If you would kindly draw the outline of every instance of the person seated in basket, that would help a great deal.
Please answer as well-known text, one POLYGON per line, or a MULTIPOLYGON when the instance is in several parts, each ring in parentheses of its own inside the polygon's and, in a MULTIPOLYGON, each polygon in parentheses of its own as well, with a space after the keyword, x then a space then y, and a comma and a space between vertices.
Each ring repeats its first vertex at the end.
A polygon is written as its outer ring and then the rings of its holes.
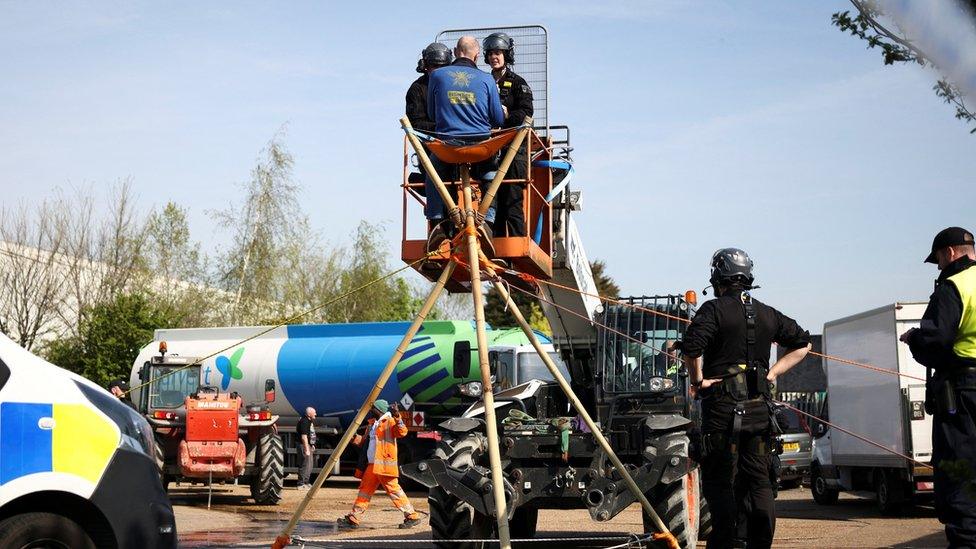
MULTIPOLYGON (((492 76, 478 69, 476 63, 481 47, 475 37, 463 36, 458 41, 454 51, 455 59, 452 64, 435 70, 429 75, 428 94, 428 114, 435 122, 435 136, 446 142, 461 145, 483 141, 490 136, 491 129, 501 127, 505 121, 504 111, 500 99, 497 85, 492 76)), ((444 222, 444 206, 436 189, 428 178, 426 192, 428 218, 434 226, 428 239, 427 252, 434 250, 454 231, 450 220, 444 222)), ((484 223, 479 226, 479 233, 485 245, 491 247, 491 226, 496 218, 494 204, 487 211, 484 223)), ((434 155, 431 161, 443 181, 456 181, 456 166, 444 163, 434 155)), ((490 179, 493 161, 472 166, 472 177, 478 179, 490 179)))

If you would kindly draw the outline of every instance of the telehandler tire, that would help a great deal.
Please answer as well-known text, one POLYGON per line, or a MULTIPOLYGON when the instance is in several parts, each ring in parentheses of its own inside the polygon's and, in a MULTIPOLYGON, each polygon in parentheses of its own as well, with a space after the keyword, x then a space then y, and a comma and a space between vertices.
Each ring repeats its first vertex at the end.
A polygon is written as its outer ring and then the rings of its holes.
MULTIPOLYGON (((696 468, 677 481, 667 484, 655 486, 647 495, 659 516, 682 548, 696 548, 701 518, 700 513, 701 508, 700 469, 696 468)), ((642 516, 645 533, 657 532, 657 528, 645 512, 642 516)), ((654 547, 652 543, 647 547, 654 547)))
POLYGON ((268 432, 259 436, 257 450, 256 470, 252 476, 250 484, 251 494, 256 503, 264 505, 277 505, 280 501, 284 475, 284 448, 282 439, 277 433, 268 432))
MULTIPOLYGON (((437 540, 466 539, 472 538, 472 510, 470 506, 438 486, 429 490, 428 499, 430 517, 429 521, 435 546, 439 549, 474 549, 474 544, 437 543, 437 540)), ((479 434, 471 434, 453 443, 446 441, 440 444, 436 450, 434 457, 446 461, 449 466, 464 469, 477 463, 485 446, 484 437, 479 434)))

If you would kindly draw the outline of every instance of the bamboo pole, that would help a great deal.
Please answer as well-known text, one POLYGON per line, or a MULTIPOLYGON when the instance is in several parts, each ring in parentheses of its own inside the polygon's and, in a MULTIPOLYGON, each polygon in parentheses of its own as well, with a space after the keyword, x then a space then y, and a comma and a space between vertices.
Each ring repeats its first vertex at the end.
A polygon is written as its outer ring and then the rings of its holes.
POLYGON ((640 503, 644 511, 652 520, 660 533, 665 534, 670 546, 677 549, 678 545, 675 539, 638 486, 576 395, 569 384, 553 363, 551 358, 541 345, 530 326, 502 283, 496 280, 493 285, 506 303, 512 314, 544 363, 572 404, 589 428, 603 450, 608 456, 616 469, 620 473, 628 487, 640 503))
POLYGON ((339 459, 365 418, 370 409, 389 379, 396 365, 405 353, 410 342, 416 334, 439 297, 457 265, 452 261, 448 261, 438 280, 432 289, 418 314, 378 378, 371 391, 357 413, 353 421, 348 427, 327 461, 320 471, 311 487, 285 527, 272 546, 273 549, 281 549, 290 543, 291 535, 305 510, 318 490, 334 468, 339 459))
POLYGON ((501 549, 510 549, 511 544, 499 448, 499 440, 495 415, 494 400, 489 368, 487 339, 485 329, 482 289, 479 264, 479 245, 475 230, 475 216, 472 205, 472 193, 469 166, 462 165, 461 174, 468 249, 468 258, 470 267, 473 302, 475 316, 478 353, 482 385, 490 469, 491 473, 493 495, 499 539, 501 549))
POLYGON ((487 191, 482 198, 480 204, 479 211, 482 215, 486 214, 502 181, 511 165, 518 150, 531 129, 532 117, 526 117, 523 122, 526 127, 519 130, 516 136, 510 145, 489 186, 487 191))
POLYGON ((457 208, 456 203, 435 169, 426 151, 418 139, 412 132, 412 126, 408 118, 404 115, 400 120, 402 126, 408 139, 413 147, 420 161, 426 172, 428 177, 430 177, 448 210, 451 211, 457 208))

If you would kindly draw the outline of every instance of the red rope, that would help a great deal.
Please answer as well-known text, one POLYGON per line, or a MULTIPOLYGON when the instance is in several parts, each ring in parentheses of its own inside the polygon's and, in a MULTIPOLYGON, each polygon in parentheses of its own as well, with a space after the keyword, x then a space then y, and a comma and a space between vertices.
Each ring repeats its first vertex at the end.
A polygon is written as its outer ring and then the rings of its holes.
MULTIPOLYGON (((583 295, 597 298, 604 302, 617 304, 655 315, 684 322, 691 323, 690 319, 667 314, 663 312, 639 306, 635 304, 598 295, 589 293, 567 286, 550 281, 542 280, 520 272, 509 269, 505 271, 526 280, 545 284, 583 295)), ((809 351, 814 355, 841 363, 892 375, 903 377, 925 382, 924 378, 855 361, 821 353, 809 351)))
MULTIPOLYGON (((821 422, 829 426, 874 446, 910 461, 922 467, 932 469, 932 466, 918 461, 911 457, 893 450, 867 438, 815 416, 784 402, 778 401, 774 401, 803 415, 821 422)), ((534 296, 529 292, 520 288, 512 286, 513 288, 521 292, 541 300, 562 310, 588 321, 590 320, 583 315, 569 309, 563 306, 558 305, 549 300, 539 296, 534 296)), ((590 321, 594 324, 622 336, 627 339, 652 349, 658 351, 646 343, 638 340, 622 332, 615 330, 598 322, 590 321)), ((672 354, 665 352, 667 356, 677 359, 678 357, 672 354)))

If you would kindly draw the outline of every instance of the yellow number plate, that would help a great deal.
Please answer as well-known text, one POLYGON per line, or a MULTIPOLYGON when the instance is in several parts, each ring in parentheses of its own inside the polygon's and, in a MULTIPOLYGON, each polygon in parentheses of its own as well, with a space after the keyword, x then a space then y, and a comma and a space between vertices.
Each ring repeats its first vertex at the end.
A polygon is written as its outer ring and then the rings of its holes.
POLYGON ((800 448, 799 443, 794 442, 792 443, 783 443, 783 452, 798 452, 800 448))

